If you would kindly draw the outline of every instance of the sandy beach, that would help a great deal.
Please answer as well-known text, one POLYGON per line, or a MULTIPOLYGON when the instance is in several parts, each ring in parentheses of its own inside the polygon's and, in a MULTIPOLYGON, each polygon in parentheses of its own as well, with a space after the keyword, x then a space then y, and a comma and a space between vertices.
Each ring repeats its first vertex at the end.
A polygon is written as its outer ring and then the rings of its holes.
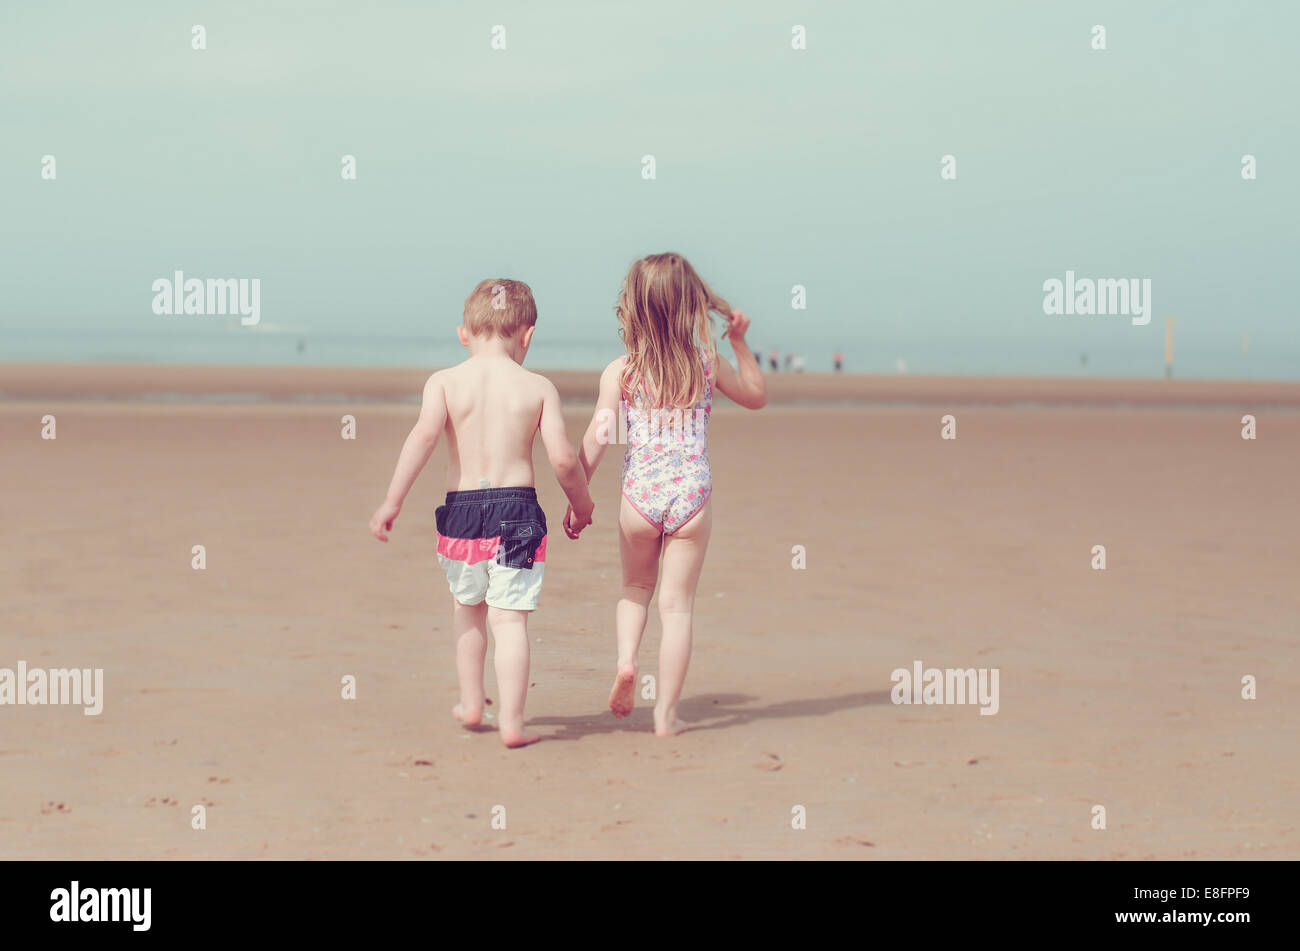
MULTIPOLYGON (((507 752, 491 728, 468 733, 450 719, 456 688, 447 588, 434 559, 433 510, 442 497, 442 446, 415 487, 387 547, 370 538, 365 522, 381 499, 427 371, 0 365, 0 507, 7 538, 0 555, 0 666, 103 668, 105 698, 98 717, 71 706, 0 706, 0 856, 7 858, 743 858, 748 859, 1299 858, 1300 667, 1300 384, 775 375, 768 408, 754 414, 720 403, 711 428, 715 526, 697 601, 695 652, 680 714, 696 728, 668 741, 651 736, 648 703, 621 722, 604 710, 613 670, 613 607, 618 588, 618 455, 597 474, 595 523, 579 542, 562 536, 563 497, 539 450, 536 483, 551 526, 543 604, 531 621, 533 673, 527 714, 542 743, 507 752), (924 666, 998 669, 1001 699, 995 716, 971 706, 891 703, 892 670, 924 666), (1243 414, 1256 416, 1258 439, 1241 439, 1243 414), (357 439, 339 438, 343 414, 356 417, 357 439), (957 439, 940 439, 942 415, 956 417, 957 439), (1257 678, 1258 699, 1242 699, 1242 677, 1257 678), (43 416, 56 417, 57 439, 41 439, 43 416), (340 698, 343 677, 356 677, 356 700, 340 698), (1093 545, 1105 545, 1107 569, 1093 570, 1093 545), (202 804, 208 827, 191 829, 191 808, 202 804), (206 569, 191 568, 193 545, 206 547, 206 569), (1106 829, 1092 829, 1093 806, 1106 807, 1106 829), (806 570, 791 567, 795 545, 806 550, 806 570), (802 806, 807 829, 792 829, 792 809, 802 806)), ((574 441, 589 419, 595 374, 557 373, 574 441)), ((655 673, 658 621, 652 610, 641 673, 655 673)))

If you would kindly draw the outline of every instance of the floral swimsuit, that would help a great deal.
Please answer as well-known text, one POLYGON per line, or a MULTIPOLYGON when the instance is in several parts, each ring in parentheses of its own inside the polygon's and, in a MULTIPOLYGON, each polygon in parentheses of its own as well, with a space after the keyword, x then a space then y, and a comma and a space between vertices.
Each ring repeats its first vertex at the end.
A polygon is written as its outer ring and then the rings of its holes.
POLYGON ((623 399, 623 409, 627 423, 627 445, 622 480, 624 496, 646 520, 666 534, 675 533, 702 508, 711 493, 711 473, 707 450, 708 423, 711 410, 713 383, 712 366, 701 348, 706 378, 705 394, 700 402, 685 410, 641 409, 634 400, 623 399))

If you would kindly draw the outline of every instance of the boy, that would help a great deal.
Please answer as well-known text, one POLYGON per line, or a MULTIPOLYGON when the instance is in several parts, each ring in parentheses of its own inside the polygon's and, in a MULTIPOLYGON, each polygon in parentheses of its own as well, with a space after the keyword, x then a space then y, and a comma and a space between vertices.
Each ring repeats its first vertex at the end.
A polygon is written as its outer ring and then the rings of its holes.
POLYGON ((446 503, 436 510, 438 559, 455 600, 452 630, 456 638, 460 699, 452 714, 468 728, 480 724, 485 700, 483 678, 489 623, 496 641, 495 664, 501 703, 499 724, 502 740, 510 748, 536 743, 541 736, 524 733, 524 710, 529 674, 528 613, 537 607, 545 562, 547 520, 536 499, 532 458, 534 438, 540 432, 550 464, 573 509, 577 532, 590 523, 593 506, 583 469, 566 433, 558 392, 550 380, 521 368, 535 329, 536 307, 529 287, 522 282, 502 279, 482 281, 467 298, 458 338, 471 356, 459 365, 433 374, 425 385, 420 416, 402 448, 386 499, 369 521, 372 534, 385 543, 410 488, 445 430, 449 448, 446 503))

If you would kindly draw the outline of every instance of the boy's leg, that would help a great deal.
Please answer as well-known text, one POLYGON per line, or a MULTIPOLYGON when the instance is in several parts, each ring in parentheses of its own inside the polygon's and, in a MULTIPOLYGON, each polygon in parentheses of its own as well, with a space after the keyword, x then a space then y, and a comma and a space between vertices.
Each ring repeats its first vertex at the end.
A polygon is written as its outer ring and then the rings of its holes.
POLYGON ((470 606, 456 602, 453 617, 453 633, 456 639, 457 668, 460 687, 460 702, 453 709, 453 715, 467 726, 478 726, 482 719, 485 698, 483 682, 485 659, 487 646, 486 621, 487 607, 485 603, 470 606))
POLYGON ((662 535, 623 497, 620 505, 619 530, 623 583, 621 595, 616 608, 617 669, 616 678, 609 700, 609 708, 618 717, 627 716, 633 708, 638 667, 637 656, 647 620, 648 606, 656 584, 662 535))
POLYGON ((529 679, 530 651, 527 632, 528 611, 488 607, 488 617, 495 643, 494 661, 500 697, 499 728, 503 742, 509 747, 523 746, 540 740, 540 735, 524 733, 524 708, 529 679))
POLYGON ((692 619, 696 591, 711 532, 711 502, 706 502, 701 510, 672 535, 665 535, 659 597, 659 610, 663 631, 660 652, 660 674, 654 718, 656 734, 663 736, 674 735, 688 728, 675 716, 690 660, 693 636, 692 619))

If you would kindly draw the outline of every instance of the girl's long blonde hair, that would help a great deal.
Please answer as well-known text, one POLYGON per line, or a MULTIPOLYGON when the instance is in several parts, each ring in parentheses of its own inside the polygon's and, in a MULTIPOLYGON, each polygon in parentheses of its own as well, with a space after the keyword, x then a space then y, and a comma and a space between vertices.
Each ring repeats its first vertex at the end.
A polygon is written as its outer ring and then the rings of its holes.
POLYGON ((640 392, 655 406, 669 409, 688 408, 703 399, 706 391, 706 366, 701 362, 698 349, 703 348, 710 366, 716 362, 716 346, 711 314, 714 310, 730 319, 731 311, 726 301, 713 292, 682 255, 674 253, 652 254, 633 263, 626 276, 616 310, 628 356, 621 377, 623 392, 634 398, 640 392))

